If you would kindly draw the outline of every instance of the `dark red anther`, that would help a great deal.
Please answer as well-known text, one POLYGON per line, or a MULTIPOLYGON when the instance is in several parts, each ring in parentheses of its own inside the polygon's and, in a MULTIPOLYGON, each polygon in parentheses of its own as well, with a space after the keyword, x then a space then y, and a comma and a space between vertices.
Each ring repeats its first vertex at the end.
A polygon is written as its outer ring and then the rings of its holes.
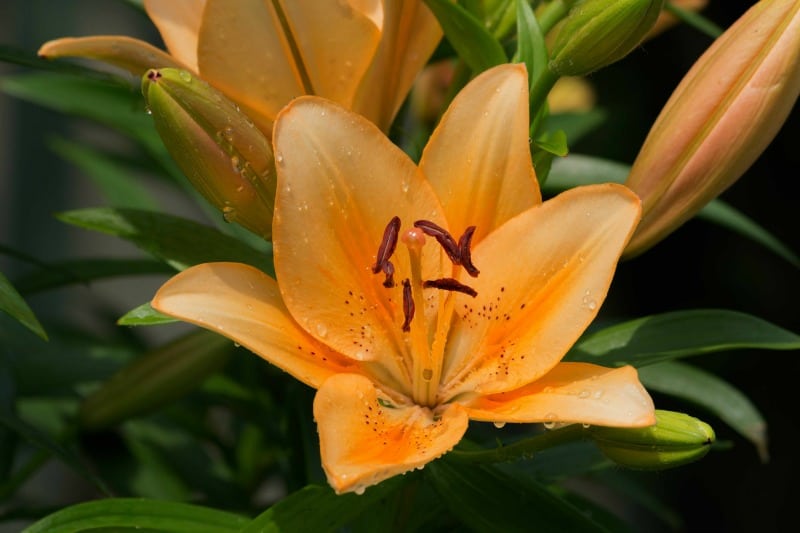
POLYGON ((409 279, 404 279, 402 283, 403 287, 403 302, 404 322, 401 329, 405 332, 410 332, 410 325, 415 313, 415 306, 412 295, 412 288, 409 279))
POLYGON ((422 230, 425 234, 435 238, 444 250, 452 262, 456 265, 461 264, 461 259, 459 251, 459 247, 452 235, 446 230, 433 222, 426 220, 419 220, 414 222, 414 226, 422 230))
POLYGON ((473 235, 476 229, 476 226, 469 226, 459 240, 458 245, 460 260, 463 267, 471 277, 477 277, 480 272, 472 263, 470 246, 473 235))
POLYGON ((395 286, 395 283, 393 277, 395 270, 392 262, 386 261, 383 266, 383 271, 386 277, 382 285, 387 288, 391 288, 395 286))
POLYGON ((424 288, 433 288, 450 291, 458 292, 469 295, 473 298, 477 296, 477 291, 471 287, 467 286, 452 278, 440 278, 442 279, 430 280, 426 280, 422 283, 424 288))
POLYGON ((372 272, 375 274, 385 270, 385 266, 394 252, 397 244, 399 231, 401 224, 400 218, 395 215, 386 226, 377 254, 376 261, 372 268, 372 272))

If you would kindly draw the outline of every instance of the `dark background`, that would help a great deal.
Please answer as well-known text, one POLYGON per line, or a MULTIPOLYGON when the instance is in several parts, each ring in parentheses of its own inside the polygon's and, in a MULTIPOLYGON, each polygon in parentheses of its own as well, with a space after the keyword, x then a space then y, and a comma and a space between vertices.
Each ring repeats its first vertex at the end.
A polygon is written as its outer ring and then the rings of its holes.
MULTIPOLYGON (((701 357, 692 361, 721 375, 745 391, 764 414, 770 427, 770 462, 763 465, 753 447, 712 416, 665 397, 655 396, 658 407, 692 412, 714 425, 718 438, 733 443, 731 450, 714 452, 693 466, 640 477, 679 512, 689 532, 742 531, 781 531, 779 525, 795 523, 800 490, 797 444, 800 440, 796 378, 800 369, 796 352, 739 351, 701 357)), ((632 317, 690 308, 725 308, 749 313, 796 332, 800 331, 800 287, 796 268, 755 243, 703 221, 691 221, 653 249, 621 265, 607 307, 615 314, 632 317)), ((45 147, 47 137, 57 133, 69 138, 98 139, 97 132, 76 127, 61 116, 0 96, 0 242, 48 259, 118 252, 128 256, 130 249, 109 239, 102 240, 60 224, 50 216, 57 211, 100 204, 100 198, 84 180, 45 147)), ((609 111, 610 121, 572 150, 630 163, 664 102, 692 63, 712 41, 689 27, 676 27, 648 43, 621 62, 590 77, 598 93, 598 104, 609 111)), ((147 20, 120 2, 104 0, 7 0, 0 3, 0 41, 35 51, 44 40, 67 35, 125 34, 157 41, 158 37, 147 20)), ((800 164, 800 114, 796 106, 777 138, 755 164, 722 198, 755 220, 797 252, 800 248, 795 196, 800 164)), ((35 299, 31 302, 42 318, 80 312, 81 305, 127 311, 159 284, 160 278, 104 284, 83 295, 79 306, 64 296, 55 300, 35 299)), ((733 0, 712 0, 704 13, 721 27, 729 26, 752 2, 733 0)), ((0 270, 12 277, 20 265, 0 257, 0 270)), ((16 70, 0 64, 0 74, 16 70)))

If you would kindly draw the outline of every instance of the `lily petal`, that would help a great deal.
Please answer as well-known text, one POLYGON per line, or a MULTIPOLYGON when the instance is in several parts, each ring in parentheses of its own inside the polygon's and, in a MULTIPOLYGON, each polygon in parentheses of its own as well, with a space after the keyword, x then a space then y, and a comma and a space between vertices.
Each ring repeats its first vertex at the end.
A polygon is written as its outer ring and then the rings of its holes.
POLYGON ((451 404, 434 412, 416 405, 395 405, 365 377, 352 374, 339 374, 327 380, 319 390, 314 401, 314 415, 318 426, 322 463, 330 484, 337 493, 359 492, 390 477, 419 468, 447 452, 460 441, 467 428, 468 418, 464 409, 459 404, 451 404))
POLYGON ((640 200, 625 187, 613 183, 572 189, 512 219, 480 243, 473 252, 472 258, 482 275, 469 281, 478 294, 474 300, 458 295, 455 304, 456 314, 445 356, 445 370, 440 400, 445 401, 462 392, 474 391, 487 394, 511 391, 538 379, 555 366, 596 315, 607 293, 618 259, 640 216, 640 200))
POLYGON ((347 2, 337 2, 313 0, 285 0, 280 3, 287 19, 287 28, 297 46, 303 69, 311 85, 310 93, 330 99, 346 107, 350 107, 358 87, 376 51, 381 37, 380 28, 371 17, 380 7, 380 1, 376 0, 355 6, 347 2))
POLYGON ((359 373, 358 364, 334 352, 308 335, 292 320, 281 298, 276 282, 258 269, 247 265, 235 263, 206 263, 188 269, 176 275, 160 288, 152 301, 152 306, 158 311, 216 332, 247 348, 310 386, 317 388, 331 375, 341 372, 359 373))
POLYGON ((366 117, 379 126, 382 130, 387 131, 419 72, 427 62, 442 36, 442 31, 435 17, 425 4, 419 0, 388 1, 383 0, 382 25, 382 35, 380 44, 370 67, 364 77, 352 106, 353 110, 366 117))
POLYGON ((80 57, 96 59, 121 68, 138 77, 142 76, 149 68, 174 67, 187 69, 188 67, 161 50, 141 40, 123 36, 93 36, 77 38, 63 38, 50 41, 41 46, 38 52, 38 56, 50 59, 62 57, 80 57))
POLYGON ((148 16, 157 27, 167 48, 173 56, 197 73, 197 47, 202 15, 206 0, 144 0, 144 6, 148 16))
POLYGON ((285 37, 280 19, 273 2, 261 0, 207 0, 200 29, 198 49, 198 65, 200 76, 213 81, 214 85, 243 107, 264 132, 269 135, 271 124, 280 109, 294 97, 307 93, 300 73, 292 60, 293 54, 290 44, 285 37))
POLYGON ((523 64, 510 65, 506 64, 486 71, 469 83, 454 100, 431 137, 423 153, 419 166, 436 191, 443 206, 451 229, 459 235, 468 227, 473 225, 477 227, 474 239, 475 244, 512 217, 542 202, 531 159, 529 142, 527 74, 523 64))
MULTIPOLYGON (((286 107, 276 122, 274 142, 278 175, 276 206, 273 227, 276 270, 286 304, 293 317, 313 336, 342 353, 359 360, 380 360, 398 376, 403 375, 402 365, 409 367, 408 347, 403 338, 403 299, 400 281, 409 276, 407 249, 400 243, 393 258, 396 286, 390 289, 383 286, 384 276, 372 272, 385 227, 393 216, 399 216, 404 229, 408 229, 417 218, 427 218, 446 227, 441 208, 430 186, 421 178, 410 159, 367 120, 329 101, 315 97, 301 97, 286 107)), ((423 273, 426 280, 441 277, 443 253, 423 254, 423 273)), ((436 303, 437 294, 432 293, 431 306, 436 303)))
POLYGON ((466 405, 469 417, 477 420, 499 422, 513 422, 578 423, 617 427, 645 427, 655 423, 654 406, 652 400, 638 379, 637 371, 629 366, 613 369, 587 363, 559 363, 551 371, 532 383, 511 392, 483 396, 466 405))

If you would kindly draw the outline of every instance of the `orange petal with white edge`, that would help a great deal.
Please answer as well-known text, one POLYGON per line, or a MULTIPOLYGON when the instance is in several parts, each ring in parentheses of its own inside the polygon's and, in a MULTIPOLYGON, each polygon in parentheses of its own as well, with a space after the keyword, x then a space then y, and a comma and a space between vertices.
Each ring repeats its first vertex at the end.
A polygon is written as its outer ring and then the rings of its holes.
POLYGON ((236 263, 206 263, 188 269, 174 276, 159 289, 152 301, 153 308, 165 314, 216 332, 247 348, 310 386, 317 388, 329 377, 338 372, 360 373, 358 363, 343 357, 305 333, 291 318, 281 298, 276 282, 261 271, 248 265, 236 263))
POLYGON ((330 99, 349 108, 353 101, 357 89, 374 55, 381 37, 380 28, 370 16, 380 8, 380 0, 375 0, 354 6, 350 2, 309 0, 285 0, 280 3, 287 19, 287 29, 297 46, 303 69, 311 85, 309 93, 330 99))
POLYGON ((640 216, 640 200, 622 185, 604 184, 574 188, 513 218, 481 242, 472 253, 473 262, 481 272, 477 278, 462 279, 478 292, 476 299, 457 294, 455 304, 456 313, 445 355, 443 384, 439 401, 445 401, 462 392, 495 393, 511 391, 537 380, 555 366, 595 317, 607 293, 617 262, 640 216))
POLYGON ((291 47, 284 34, 281 22, 273 2, 261 0, 207 0, 200 29, 198 49, 199 74, 247 110, 255 122, 262 126, 272 121, 283 106, 293 98, 307 92, 300 74, 294 63, 291 47))
MULTIPOLYGON (((409 91, 417 75, 426 64, 442 36, 442 31, 436 18, 425 4, 419 0, 406 0, 402 1, 383 1, 382 10, 371 17, 375 20, 381 19, 381 41, 372 62, 361 83, 352 109, 375 123, 384 131, 388 131, 393 119, 409 91)), ((350 1, 354 4, 364 4, 366 0, 350 1)))
POLYGON ((629 366, 613 369, 586 363, 560 363, 549 372, 536 381, 511 392, 483 396, 465 404, 470 418, 484 421, 522 423, 540 422, 549 423, 578 423, 616 427, 643 427, 655 424, 654 405, 649 395, 640 382, 636 370, 629 366))
MULTIPOLYGON (((386 226, 395 215, 401 219, 401 233, 411 228, 414 220, 426 218, 446 227, 441 208, 430 186, 421 178, 410 159, 367 120, 329 101, 315 97, 301 97, 292 102, 280 115, 276 123, 274 141, 278 180, 273 228, 276 272, 286 304, 295 320, 311 334, 335 349, 356 359, 383 363, 402 381, 408 381, 408 347, 401 328, 404 318, 402 280, 410 276, 406 248, 401 242, 391 260, 396 269, 393 288, 383 287, 385 276, 372 270, 386 226)), ((423 254, 423 278, 430 279, 441 277, 443 254, 433 245, 435 253, 423 254)), ((429 307, 418 302, 417 317, 429 307)), ((437 294, 432 293, 431 305, 435 305, 437 294)))
POLYGON ((339 374, 325 381, 314 399, 314 416, 318 426, 322 463, 330 484, 337 493, 353 492, 360 493, 366 488, 396 475, 420 468, 452 449, 461 439, 467 429, 468 419, 464 408, 457 404, 450 404, 434 411, 415 405, 396 405, 365 377, 352 374, 339 374))
POLYGON ((65 57, 81 57, 99 60, 123 69, 136 76, 142 76, 149 68, 174 67, 187 69, 188 67, 161 50, 143 41, 123 36, 93 36, 77 38, 63 38, 47 42, 38 50, 38 56, 50 59, 65 57))
POLYGON ((528 81, 524 64, 498 66, 483 73, 469 83, 457 96, 432 135, 420 161, 420 168, 435 189, 443 206, 452 231, 459 236, 468 226, 477 226, 473 242, 478 242, 509 219, 542 201, 531 160, 528 125, 528 81))
POLYGON ((173 56, 190 67, 193 71, 197 72, 197 51, 198 39, 203 11, 207 0, 144 0, 144 7, 149 17, 158 29, 167 48, 173 56))

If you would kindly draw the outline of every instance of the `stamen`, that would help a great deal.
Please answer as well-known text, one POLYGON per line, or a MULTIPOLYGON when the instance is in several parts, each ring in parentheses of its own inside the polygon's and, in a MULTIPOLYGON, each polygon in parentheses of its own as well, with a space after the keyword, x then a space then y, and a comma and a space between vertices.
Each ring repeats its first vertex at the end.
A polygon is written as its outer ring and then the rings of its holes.
POLYGON ((386 277, 382 285, 387 288, 394 288, 395 284, 393 277, 395 271, 393 263, 390 261, 386 261, 383 266, 383 271, 386 277))
POLYGON ((415 306, 412 295, 412 287, 409 279, 404 279, 402 283, 403 287, 403 302, 404 322, 401 329, 405 332, 410 332, 410 325, 415 313, 415 306))
POLYGON ((376 263, 372 266, 372 271, 375 275, 383 270, 385 273, 385 267, 396 248, 401 221, 399 217, 394 216, 387 225, 384 232, 378 251, 376 258, 376 263))
POLYGON ((469 226, 459 240, 458 245, 460 260, 463 267, 471 277, 477 277, 480 272, 472 263, 470 246, 473 235, 476 229, 476 226, 469 226))
POLYGON ((462 264, 459 251, 459 247, 452 235, 443 228, 433 222, 426 220, 419 220, 414 222, 414 226, 420 229, 426 234, 435 238, 444 250, 452 262, 456 265, 462 264))
POLYGON ((458 292, 469 295, 473 298, 477 296, 477 291, 470 287, 461 283, 453 278, 440 278, 442 279, 428 280, 423 281, 423 288, 433 288, 450 291, 458 292))

